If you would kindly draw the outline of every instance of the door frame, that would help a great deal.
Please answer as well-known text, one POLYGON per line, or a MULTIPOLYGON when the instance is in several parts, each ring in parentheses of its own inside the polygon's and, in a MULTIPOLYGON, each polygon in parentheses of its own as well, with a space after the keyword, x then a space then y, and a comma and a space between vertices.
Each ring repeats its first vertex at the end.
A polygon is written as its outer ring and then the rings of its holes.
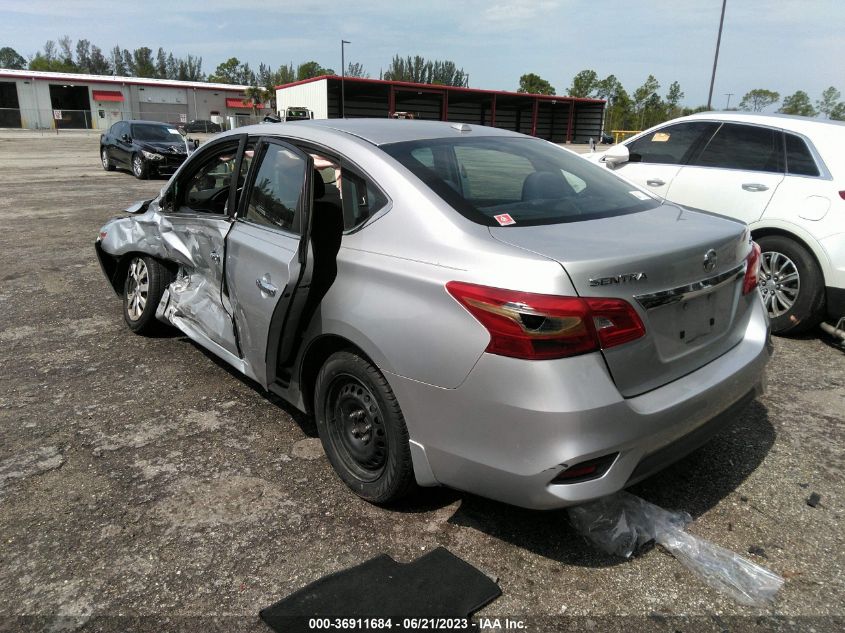
POLYGON ((307 298, 313 271, 313 258, 310 245, 311 221, 312 214, 314 165, 311 156, 296 144, 296 139, 261 134, 250 136, 244 135, 244 142, 235 167, 239 172, 244 150, 249 141, 255 140, 255 155, 248 171, 243 194, 238 202, 236 210, 231 203, 229 209, 235 211, 229 215, 235 222, 244 220, 246 210, 255 182, 255 177, 269 145, 280 145, 306 160, 306 169, 297 210, 300 218, 299 248, 292 262, 297 264, 297 272, 291 271, 290 280, 276 304, 270 322, 265 353, 265 372, 267 388, 275 387, 274 391, 285 390, 290 383, 298 348, 294 342, 300 331, 299 320, 307 298), (280 370, 280 355, 283 363, 280 370))

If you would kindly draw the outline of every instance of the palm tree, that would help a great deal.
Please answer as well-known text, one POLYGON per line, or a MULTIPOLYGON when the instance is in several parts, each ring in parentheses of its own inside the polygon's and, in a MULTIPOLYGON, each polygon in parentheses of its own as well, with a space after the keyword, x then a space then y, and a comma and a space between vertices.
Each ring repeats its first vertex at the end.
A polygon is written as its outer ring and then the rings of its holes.
POLYGON ((267 100, 268 94, 265 88, 258 86, 251 86, 246 89, 245 94, 246 98, 250 100, 254 118, 257 115, 257 112, 260 106, 267 100))

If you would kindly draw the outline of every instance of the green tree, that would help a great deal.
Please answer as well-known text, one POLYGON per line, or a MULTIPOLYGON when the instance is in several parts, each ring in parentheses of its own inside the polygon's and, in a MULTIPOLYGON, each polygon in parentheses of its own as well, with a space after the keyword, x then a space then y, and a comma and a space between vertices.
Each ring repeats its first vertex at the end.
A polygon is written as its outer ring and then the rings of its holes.
POLYGON ((369 75, 361 64, 357 62, 348 62, 345 74, 348 77, 365 78, 369 78, 369 75))
POLYGON ((17 51, 10 47, 0 48, 0 68, 20 70, 25 69, 26 65, 26 61, 17 51))
POLYGON ((633 96, 634 107, 638 120, 639 129, 644 129, 647 127, 646 122, 655 118, 655 114, 654 110, 662 103, 657 93, 660 87, 659 83, 653 75, 649 75, 644 84, 634 91, 633 96))
POLYGON ((612 74, 605 78, 596 82, 594 92, 597 98, 608 100, 612 100, 620 91, 625 89, 615 76, 612 74))
POLYGON ((593 96, 597 87, 598 77, 595 71, 586 69, 576 74, 573 79, 572 83, 567 92, 569 96, 583 98, 589 97, 593 96))
POLYGON ((127 76, 129 71, 124 61, 120 46, 116 45, 111 52, 112 61, 114 74, 118 76, 127 76))
POLYGON ((816 102, 818 111, 825 115, 827 118, 831 118, 831 113, 838 104, 842 93, 833 86, 830 86, 822 92, 822 98, 816 102))
POLYGON ((155 70, 157 78, 163 79, 167 79, 167 57, 163 48, 159 47, 156 54, 155 70))
POLYGON ((312 60, 302 63, 297 67, 296 80, 299 81, 325 75, 335 75, 334 70, 322 67, 318 62, 312 60))
POLYGON ((409 56, 405 58, 395 55, 389 67, 382 75, 383 79, 389 80, 457 86, 465 86, 468 80, 468 76, 462 68, 458 68, 456 64, 449 60, 428 60, 418 55, 413 57, 409 56))
POLYGON ((776 103, 780 100, 780 95, 778 92, 765 89, 753 89, 744 95, 739 105, 740 110, 759 112, 767 107, 776 103))
POLYGON ((782 107, 777 111, 784 114, 801 115, 799 116, 813 117, 817 115, 817 112, 813 106, 807 93, 798 89, 795 93, 784 98, 782 107))
POLYGON ((111 73, 112 69, 110 62, 104 55, 102 49, 95 45, 92 45, 90 51, 89 68, 90 74, 101 75, 107 75, 111 73))
POLYGON ((195 57, 189 54, 185 58, 178 61, 178 69, 176 79, 183 81, 206 81, 205 75, 202 71, 202 57, 195 57))
POLYGON ((680 112, 680 102, 686 94, 681 90, 680 85, 677 81, 673 81, 670 85, 666 98, 666 102, 667 116, 670 118, 676 118, 680 112))
POLYGON ((845 121, 845 102, 840 102, 832 108, 829 116, 830 120, 845 121))
POLYGON ((146 78, 153 78, 157 77, 155 63, 153 59, 153 51, 147 47, 141 47, 134 50, 132 56, 135 76, 146 78))
POLYGON ((246 99, 251 102, 251 107, 253 112, 253 116, 256 116, 258 109, 269 99, 269 92, 262 86, 249 86, 245 91, 246 99))
POLYGON ((235 57, 233 57, 218 65, 214 73, 209 77, 209 81, 220 83, 248 85, 254 85, 256 82, 256 76, 247 63, 242 63, 235 57))
POLYGON ((554 87, 546 80, 534 73, 528 73, 522 75, 519 80, 519 87, 516 92, 523 93, 549 95, 556 95, 554 87))

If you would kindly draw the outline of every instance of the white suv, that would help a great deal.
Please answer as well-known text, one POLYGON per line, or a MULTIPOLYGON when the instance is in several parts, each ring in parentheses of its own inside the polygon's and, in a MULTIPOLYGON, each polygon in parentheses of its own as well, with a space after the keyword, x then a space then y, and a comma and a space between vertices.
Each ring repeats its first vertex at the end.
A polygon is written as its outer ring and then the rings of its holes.
POLYGON ((758 285, 776 333, 797 333, 810 329, 826 317, 836 320, 845 315, 845 123, 788 116, 722 112, 708 112, 676 119, 643 132, 601 154, 587 156, 664 199, 689 207, 714 213, 727 214, 748 224, 764 252, 758 285))

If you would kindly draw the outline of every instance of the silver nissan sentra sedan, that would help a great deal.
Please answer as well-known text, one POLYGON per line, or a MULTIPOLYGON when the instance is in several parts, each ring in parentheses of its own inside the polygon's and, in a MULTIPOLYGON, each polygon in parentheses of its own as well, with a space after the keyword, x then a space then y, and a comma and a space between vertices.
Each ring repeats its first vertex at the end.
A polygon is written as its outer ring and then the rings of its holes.
POLYGON ((524 507, 544 509, 573 505, 623 489, 689 453, 735 419, 762 388, 770 351, 768 319, 757 291, 758 250, 743 223, 665 202, 553 143, 499 129, 447 122, 352 119, 269 124, 240 128, 213 138, 190 157, 154 200, 140 203, 102 227, 95 246, 103 271, 123 303, 125 324, 139 334, 169 323, 249 377, 315 418, 326 454, 340 478, 361 497, 375 503, 391 502, 418 486, 445 485, 524 507))

